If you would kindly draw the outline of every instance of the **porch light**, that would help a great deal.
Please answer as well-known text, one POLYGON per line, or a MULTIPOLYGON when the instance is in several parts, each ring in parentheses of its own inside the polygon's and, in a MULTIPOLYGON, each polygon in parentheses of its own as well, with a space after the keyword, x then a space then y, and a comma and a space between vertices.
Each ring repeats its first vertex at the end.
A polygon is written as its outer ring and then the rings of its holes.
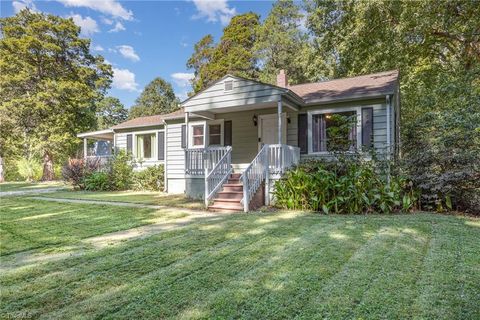
POLYGON ((258 122, 258 118, 256 114, 254 114, 252 119, 253 121, 254 126, 257 126, 258 122))

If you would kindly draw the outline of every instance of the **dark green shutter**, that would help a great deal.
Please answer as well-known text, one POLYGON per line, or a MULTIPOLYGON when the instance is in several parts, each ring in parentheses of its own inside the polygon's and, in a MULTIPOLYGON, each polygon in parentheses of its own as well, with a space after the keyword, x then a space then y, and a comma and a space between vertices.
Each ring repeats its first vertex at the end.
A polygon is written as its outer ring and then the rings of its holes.
POLYGON ((127 134, 127 153, 130 153, 131 155, 133 146, 132 134, 127 134))
POLYGON ((224 146, 232 146, 232 121, 225 121, 224 124, 224 146))
POLYGON ((185 149, 187 147, 186 138, 186 125, 182 125, 181 130, 181 148, 185 149))
POLYGON ((165 158, 165 134, 162 130, 161 133, 159 130, 158 135, 158 160, 164 160, 165 158))
POLYGON ((370 108, 362 108, 362 147, 368 148, 372 148, 373 146, 373 108, 369 107, 370 108))
POLYGON ((303 154, 307 154, 308 152, 308 129, 307 114, 298 114, 298 146, 300 149, 300 153, 303 154))

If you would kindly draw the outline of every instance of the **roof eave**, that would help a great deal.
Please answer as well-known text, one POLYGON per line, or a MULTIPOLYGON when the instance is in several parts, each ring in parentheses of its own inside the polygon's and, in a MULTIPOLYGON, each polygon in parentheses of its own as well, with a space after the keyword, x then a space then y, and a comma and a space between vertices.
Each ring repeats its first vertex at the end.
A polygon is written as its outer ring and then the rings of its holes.
POLYGON ((390 95, 394 94, 394 91, 388 91, 386 92, 379 93, 368 95, 358 95, 349 97, 341 98, 323 99, 309 100, 305 100, 305 106, 317 105, 335 103, 354 101, 366 100, 373 99, 382 98, 386 96, 386 95, 390 95))

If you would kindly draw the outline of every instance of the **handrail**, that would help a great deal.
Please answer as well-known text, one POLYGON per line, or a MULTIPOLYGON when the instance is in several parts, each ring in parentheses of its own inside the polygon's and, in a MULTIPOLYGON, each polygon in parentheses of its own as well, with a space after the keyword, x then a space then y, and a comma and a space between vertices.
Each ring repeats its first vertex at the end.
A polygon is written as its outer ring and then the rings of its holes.
POLYGON ((227 151, 228 147, 209 147, 205 148, 197 148, 185 149, 185 170, 187 175, 200 176, 205 175, 205 168, 209 173, 213 168, 220 160, 224 156, 227 151))
POLYGON ((231 152, 232 148, 230 146, 226 148, 226 152, 214 166, 209 172, 207 166, 205 169, 205 206, 207 206, 210 200, 218 191, 231 174, 233 170, 231 164, 231 152))
POLYGON ((257 191, 263 181, 268 175, 268 152, 269 150, 268 145, 264 145, 261 149, 256 156, 248 166, 243 173, 240 178, 243 183, 243 197, 242 202, 244 207, 244 211, 248 213, 249 207, 249 203, 253 196, 257 191))
POLYGON ((283 144, 270 144, 269 147, 269 170, 271 174, 276 175, 282 175, 291 167, 299 163, 300 159, 300 148, 292 146, 283 144))

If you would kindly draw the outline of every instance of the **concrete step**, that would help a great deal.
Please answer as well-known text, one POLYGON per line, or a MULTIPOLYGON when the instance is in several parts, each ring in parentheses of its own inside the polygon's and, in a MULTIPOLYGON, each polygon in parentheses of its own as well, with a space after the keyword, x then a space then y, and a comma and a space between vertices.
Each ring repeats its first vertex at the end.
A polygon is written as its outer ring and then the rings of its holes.
POLYGON ((242 199, 243 197, 243 191, 219 191, 213 200, 220 199, 242 199))

